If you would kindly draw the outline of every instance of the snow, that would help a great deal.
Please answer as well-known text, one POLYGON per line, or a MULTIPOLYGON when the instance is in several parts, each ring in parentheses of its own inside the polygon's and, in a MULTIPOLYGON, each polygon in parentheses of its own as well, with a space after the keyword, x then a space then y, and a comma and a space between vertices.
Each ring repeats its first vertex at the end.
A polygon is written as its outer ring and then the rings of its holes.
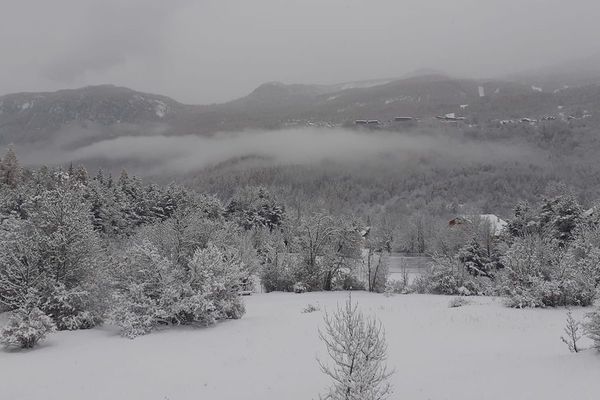
POLYGON ((163 118, 166 114, 168 109, 166 104, 164 102, 156 100, 155 103, 156 103, 155 107, 155 111, 156 115, 160 118, 163 118))
POLYGON ((31 108, 32 104, 31 102, 26 102, 21 105, 21 110, 23 110, 23 111, 28 109, 31 108))
MULTIPOLYGON (((53 334, 41 347, 28 352, 0 352, 0 398, 16 400, 139 399, 175 400, 202 399, 237 400, 241 399, 286 400, 315 399, 330 383, 317 367, 316 356, 326 360, 324 348, 317 335, 317 327, 322 326, 322 312, 301 313, 309 303, 330 311, 348 295, 343 292, 329 293, 284 294, 276 293, 246 297, 247 313, 241 320, 222 323, 210 328, 181 328, 165 330, 132 340, 123 339, 111 328, 53 334)), ((387 333, 389 366, 397 370, 392 379, 395 391, 392 399, 434 399, 489 400, 562 399, 594 400, 600 397, 600 355, 591 350, 572 355, 560 340, 566 316, 565 309, 521 310, 505 308, 497 298, 471 298, 472 304, 457 308, 448 308, 451 297, 414 295, 388 297, 356 291, 352 296, 366 313, 374 313, 382 320, 387 333)), ((581 319, 588 309, 573 309, 574 317, 581 319)), ((580 345, 591 346, 584 339, 580 345)))
POLYGON ((508 223, 497 216, 493 214, 484 214, 480 215, 481 219, 486 221, 489 223, 493 230, 496 235, 500 234, 504 228, 508 225, 508 223))
POLYGON ((539 87, 532 85, 531 88, 533 91, 539 92, 543 92, 543 89, 539 87))
MULTIPOLYGON (((385 100, 385 105, 388 105, 396 102, 405 101, 409 101, 414 102, 414 98, 410 96, 405 95, 385 100)), ((417 101, 420 101, 420 97, 419 100, 417 101)))
POLYGON ((468 104, 462 104, 461 106, 460 104, 460 109, 463 110, 467 109, 469 106, 468 104))
POLYGON ((380 81, 376 81, 354 82, 350 82, 343 84, 340 88, 340 90, 358 89, 363 88, 369 88, 373 87, 387 84, 393 81, 389 80, 382 80, 380 81))

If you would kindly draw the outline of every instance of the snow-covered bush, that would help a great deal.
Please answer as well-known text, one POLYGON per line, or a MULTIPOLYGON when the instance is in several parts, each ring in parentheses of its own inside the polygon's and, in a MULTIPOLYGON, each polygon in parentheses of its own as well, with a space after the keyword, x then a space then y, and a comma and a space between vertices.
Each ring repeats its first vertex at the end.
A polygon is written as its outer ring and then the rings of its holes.
POLYGON ((386 285, 384 293, 387 297, 395 294, 406 294, 411 293, 412 289, 406 282, 405 280, 389 280, 386 285))
POLYGON ((35 307, 29 310, 21 309, 15 311, 11 317, 7 325, 0 332, 0 343, 7 348, 31 348, 44 339, 47 334, 56 329, 51 317, 44 314, 39 308, 35 307))
POLYGON ((489 283, 484 282, 484 278, 473 276, 468 273, 463 266, 455 260, 446 259, 444 260, 439 260, 426 272, 415 279, 412 285, 413 289, 418 293, 424 293, 446 295, 460 295, 465 296, 486 294, 490 291, 489 287, 489 283))
POLYGON ((581 271, 591 282, 596 287, 600 287, 600 224, 591 224, 582 226, 576 230, 575 237, 569 248, 569 253, 571 258, 571 262, 575 265, 576 269, 581 271))
POLYGON ((335 400, 385 400, 391 395, 392 389, 388 379, 392 374, 386 366, 387 352, 384 329, 381 323, 374 319, 365 317, 358 309, 358 305, 353 303, 349 297, 343 306, 339 306, 333 315, 325 314, 324 318, 325 328, 319 331, 320 338, 324 342, 332 362, 330 365, 319 360, 319 364, 323 372, 331 378, 333 382, 327 393, 320 399, 335 400))
POLYGON ((183 325, 197 323, 208 325, 220 320, 241 318, 245 311, 244 305, 238 294, 238 287, 241 282, 242 265, 234 251, 226 249, 222 250, 211 244, 205 249, 198 249, 185 269, 162 256, 150 242, 146 241, 129 249, 129 255, 121 265, 113 300, 114 304, 110 313, 110 321, 120 327, 123 335, 132 338, 149 332, 162 325, 183 325))
POLYGON ((114 305, 109 315, 109 321, 119 326, 122 335, 129 338, 132 338, 149 333, 158 326, 164 323, 161 318, 164 315, 159 306, 159 301, 151 297, 146 293, 144 284, 129 283, 122 291, 116 294, 113 301, 114 305))
POLYGON ((584 325, 585 332, 589 338, 593 340, 595 348, 600 352, 600 310, 597 311, 588 315, 588 319, 584 325))
POLYGON ((47 315, 51 316, 58 330, 68 330, 89 329, 99 324, 102 319, 97 306, 93 304, 95 300, 90 292, 81 286, 76 287, 68 290, 63 283, 49 285, 49 287, 43 297, 44 301, 41 307, 47 315))
POLYGON ((207 248, 196 250, 188 271, 191 289, 197 293, 204 294, 211 304, 213 318, 217 320, 226 319, 240 319, 245 312, 245 307, 241 298, 238 294, 238 288, 244 276, 244 266, 235 250, 229 248, 221 249, 210 243, 207 248))
POLYGON ((514 308, 535 307, 550 307, 575 305, 582 306, 588 306, 592 304, 597 294, 595 277, 582 267, 583 263, 574 256, 571 248, 564 248, 555 241, 549 241, 539 236, 528 236, 521 238, 516 238, 502 259, 507 269, 499 276, 498 293, 507 297, 507 305, 514 308))
POLYGON ((293 289, 294 293, 301 294, 299 293, 304 293, 307 291, 307 287, 304 283, 300 282, 298 282, 293 285, 293 289))

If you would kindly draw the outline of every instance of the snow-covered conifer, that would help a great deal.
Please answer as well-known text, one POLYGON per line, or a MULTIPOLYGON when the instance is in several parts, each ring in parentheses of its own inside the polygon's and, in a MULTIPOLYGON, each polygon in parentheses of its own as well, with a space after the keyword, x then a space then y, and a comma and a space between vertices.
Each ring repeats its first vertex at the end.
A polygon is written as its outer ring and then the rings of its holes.
POLYGON ((13 149, 9 148, 2 161, 0 165, 0 183, 4 184, 12 188, 16 187, 20 180, 21 174, 21 169, 16 155, 13 149))
POLYGON ((570 351, 576 353, 580 351, 580 350, 577 344, 582 337, 582 329, 581 323, 574 318, 571 311, 568 311, 567 316, 566 325, 564 329, 565 336, 561 336, 561 341, 567 345, 570 351))
POLYGON ((333 382, 327 393, 320 398, 324 400, 385 400, 392 394, 392 389, 388 379, 392 374, 386 366, 387 352, 384 329, 381 323, 374 319, 365 317, 358 309, 358 305, 352 303, 350 296, 343 306, 339 306, 332 316, 326 313, 324 318, 325 326, 324 330, 319 332, 320 338, 325 344, 332 363, 325 363, 319 360, 322 371, 331 378, 333 382))

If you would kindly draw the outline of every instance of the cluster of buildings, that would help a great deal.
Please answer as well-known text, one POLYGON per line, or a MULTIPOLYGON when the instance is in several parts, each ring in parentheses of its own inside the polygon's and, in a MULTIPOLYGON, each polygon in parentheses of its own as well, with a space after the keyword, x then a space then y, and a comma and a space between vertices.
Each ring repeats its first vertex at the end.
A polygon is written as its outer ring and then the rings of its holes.
POLYGON ((540 118, 539 120, 537 119, 526 117, 515 120, 511 119, 502 120, 498 121, 501 125, 511 125, 520 123, 532 125, 535 125, 541 121, 554 121, 558 120, 567 121, 577 120, 590 118, 592 115, 588 111, 584 111, 584 113, 579 117, 572 115, 566 115, 560 112, 558 116, 552 115, 547 115, 540 118))

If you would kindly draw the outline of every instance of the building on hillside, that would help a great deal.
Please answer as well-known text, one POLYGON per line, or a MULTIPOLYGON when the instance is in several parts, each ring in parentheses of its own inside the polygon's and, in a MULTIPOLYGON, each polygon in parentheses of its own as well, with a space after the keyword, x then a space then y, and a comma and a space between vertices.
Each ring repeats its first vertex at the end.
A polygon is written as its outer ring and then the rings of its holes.
POLYGON ((463 116, 458 116, 454 113, 448 113, 442 116, 437 116, 436 118, 442 121, 449 122, 453 122, 464 121, 467 119, 463 116))
POLYGON ((522 118, 519 120, 523 123, 534 124, 538 122, 536 119, 529 118, 525 117, 526 118, 522 118))
POLYGON ((458 216, 448 221, 448 226, 453 227, 463 225, 470 224, 470 221, 466 218, 462 216, 458 216))

